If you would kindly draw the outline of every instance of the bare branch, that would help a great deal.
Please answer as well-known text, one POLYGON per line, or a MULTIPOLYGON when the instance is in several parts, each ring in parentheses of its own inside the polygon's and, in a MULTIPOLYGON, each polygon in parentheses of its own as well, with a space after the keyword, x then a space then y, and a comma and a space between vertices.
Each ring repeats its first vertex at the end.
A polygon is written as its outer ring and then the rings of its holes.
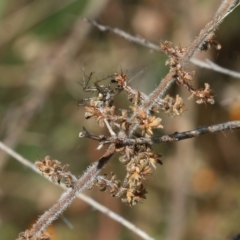
POLYGON ((121 224, 127 228, 132 231, 143 239, 148 240, 155 240, 145 232, 136 226, 119 215, 102 205, 97 202, 91 198, 85 195, 81 194, 79 194, 78 197, 82 199, 84 201, 91 205, 95 208, 101 212, 105 214, 109 217, 113 219, 121 224))
MULTIPOLYGON (((207 126, 200 127, 196 129, 188 131, 178 133, 178 132, 171 134, 158 137, 146 138, 147 137, 129 138, 120 138, 116 136, 112 137, 107 137, 105 136, 96 140, 95 135, 88 133, 88 138, 99 141, 103 144, 111 144, 111 143, 123 145, 129 145, 146 144, 153 145, 151 144, 158 143, 175 142, 195 137, 197 137, 204 134, 221 132, 229 130, 239 129, 240 127, 240 121, 229 121, 231 122, 226 122, 224 123, 207 126)), ((85 135, 82 136, 85 137, 85 135)))
POLYGON ((107 32, 112 32, 122 37, 128 41, 136 43, 149 48, 153 50, 163 52, 158 45, 155 44, 140 36, 134 36, 118 28, 112 28, 109 26, 107 26, 100 24, 96 21, 91 19, 85 18, 83 18, 83 20, 90 23, 94 26, 98 28, 100 31, 107 32))
POLYGON ((172 134, 159 137, 155 137, 151 139, 154 143, 173 142, 174 142, 190 138, 197 137, 201 135, 209 133, 213 133, 220 132, 228 130, 239 129, 240 127, 240 121, 230 121, 232 122, 227 122, 210 126, 200 127, 194 130, 178 133, 174 133, 172 134))
POLYGON ((228 75, 235 78, 240 78, 240 73, 238 72, 227 69, 220 66, 207 59, 204 61, 199 60, 195 58, 193 58, 192 57, 191 62, 200 67, 205 68, 228 75))
POLYGON ((0 140, 0 149, 18 161, 25 166, 29 168, 39 174, 41 174, 41 173, 35 165, 30 162, 30 161, 23 157, 19 154, 10 148, 2 142, 0 140))

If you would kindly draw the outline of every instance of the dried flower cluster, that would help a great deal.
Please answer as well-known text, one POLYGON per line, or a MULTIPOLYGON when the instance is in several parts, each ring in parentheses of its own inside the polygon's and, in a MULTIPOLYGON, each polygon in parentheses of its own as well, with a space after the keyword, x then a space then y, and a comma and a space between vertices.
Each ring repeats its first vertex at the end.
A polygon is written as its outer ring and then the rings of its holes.
POLYGON ((176 95, 176 98, 170 97, 169 95, 165 95, 167 96, 162 100, 160 108, 162 112, 168 113, 173 116, 178 116, 182 114, 185 110, 185 107, 182 98, 178 95, 176 95))
POLYGON ((106 191, 108 188, 111 196, 121 198, 123 202, 124 202, 132 206, 136 204, 146 198, 146 194, 147 192, 142 182, 146 177, 152 173, 152 168, 156 168, 156 163, 162 164, 160 159, 161 155, 153 153, 150 148, 146 149, 146 146, 142 146, 143 150, 131 148, 129 147, 121 149, 123 155, 119 159, 121 163, 125 165, 127 173, 124 180, 122 182, 117 179, 116 175, 112 173, 112 174, 109 180, 106 175, 104 176, 98 176, 92 186, 95 185, 100 188, 101 191, 106 191), (128 152, 131 151, 131 155, 126 156, 126 152, 128 152), (133 155, 134 150, 138 154, 134 156, 133 155))
POLYGON ((108 143, 110 138, 115 144, 115 152, 120 153, 119 161, 125 166, 126 172, 125 178, 121 181, 114 174, 109 178, 102 176, 97 177, 93 184, 99 187, 101 191, 109 190, 112 196, 121 198, 123 202, 125 202, 132 206, 146 198, 146 190, 142 182, 152 173, 152 169, 155 168, 157 163, 163 164, 160 159, 161 155, 153 152, 148 141, 143 141, 152 138, 154 129, 162 128, 161 119, 157 115, 159 111, 168 113, 174 116, 179 115, 185 110, 184 104, 180 96, 173 98, 168 95, 163 99, 154 104, 150 111, 146 112, 141 107, 147 97, 145 94, 135 90, 128 84, 127 76, 122 73, 111 76, 110 83, 100 86, 99 81, 94 83, 92 87, 88 86, 90 79, 93 75, 92 73, 84 78, 82 84, 85 91, 95 92, 95 97, 84 99, 78 102, 81 105, 85 105, 85 119, 95 118, 97 123, 101 127, 106 126, 109 130, 111 137, 103 136, 98 137, 86 131, 86 129, 78 136, 91 138, 99 141, 99 148, 108 143), (116 109, 114 104, 115 96, 122 92, 126 93, 129 104, 128 109, 116 109), (132 135, 131 130, 133 126, 137 126, 132 135))
POLYGON ((61 180, 66 186, 67 187, 73 187, 75 182, 76 182, 76 177, 69 172, 65 172, 68 167, 68 165, 67 164, 62 166, 60 162, 57 160, 51 160, 49 156, 46 156, 43 160, 37 161, 36 160, 35 164, 39 169, 42 173, 44 175, 48 177, 54 182, 60 184, 61 180))
MULTIPOLYGON (((168 41, 166 41, 161 43, 161 48, 166 54, 169 58, 165 64, 170 66, 170 70, 174 72, 174 77, 179 85, 183 85, 191 94, 190 98, 192 97, 196 97, 196 101, 198 104, 207 103, 214 104, 214 100, 213 98, 212 91, 209 84, 205 82, 205 88, 203 89, 196 90, 192 85, 192 81, 195 73, 193 72, 189 72, 185 71, 181 63, 181 59, 186 50, 185 48, 179 47, 172 47, 172 44, 168 41)), ((208 39, 210 40, 204 42, 200 50, 208 50, 210 47, 214 45, 217 49, 221 48, 216 46, 217 42, 211 39, 208 39)))
POLYGON ((24 231, 26 232, 21 232, 18 237, 17 240, 51 240, 51 237, 49 233, 45 231, 42 232, 37 236, 33 234, 28 230, 24 231))
MULTIPOLYGON (((156 100, 149 110, 144 109, 144 103, 149 100, 145 94, 134 89, 130 86, 127 80, 127 75, 122 72, 108 77, 110 78, 109 83, 100 84, 101 80, 96 81, 90 88, 89 83, 94 74, 92 73, 88 76, 84 75, 84 79, 82 83, 83 89, 88 92, 95 92, 95 96, 81 100, 78 103, 85 106, 85 119, 95 118, 97 123, 101 127, 106 126, 112 137, 102 136, 96 136, 84 129, 79 136, 91 138, 99 141, 99 149, 105 144, 111 143, 115 144, 115 152, 120 153, 119 161, 126 167, 126 173, 125 177, 122 181, 118 180, 114 173, 109 179, 105 176, 97 177, 93 184, 99 187, 101 191, 109 190, 112 196, 121 198, 123 202, 125 202, 132 206, 146 198, 146 190, 143 183, 147 176, 151 175, 153 168, 156 168, 156 163, 162 163, 160 159, 161 155, 153 152, 151 146, 150 140, 153 136, 153 129, 164 128, 158 115, 159 111, 175 116, 181 115, 185 108, 182 98, 178 94, 175 99, 167 95, 165 98, 156 100), (129 104, 127 109, 116 109, 114 101, 115 101, 115 96, 122 92, 126 93, 129 104)), ((166 41, 161 44, 161 49, 170 57, 166 64, 170 66, 170 71, 174 72, 173 76, 178 84, 185 86, 191 94, 191 97, 196 96, 196 103, 214 103, 212 93, 209 84, 205 83, 205 89, 195 90, 191 84, 195 72, 186 72, 181 65, 181 59, 186 50, 185 48, 179 47, 174 48, 170 42, 166 41)))
MULTIPOLYGON (((102 192, 108 190, 113 197, 118 197, 131 206, 135 205, 145 199, 147 192, 143 182, 148 176, 152 174, 152 169, 156 168, 157 163, 162 164, 161 159, 161 154, 153 152, 151 147, 154 129, 163 129, 162 120, 159 116, 159 112, 163 112, 175 116, 181 115, 185 109, 182 98, 178 95, 174 98, 167 95, 161 99, 156 99, 151 106, 145 109, 144 106, 149 97, 143 93, 132 88, 128 82, 127 75, 122 72, 120 74, 108 75, 103 78, 105 79, 95 81, 91 87, 90 82, 95 73, 90 73, 88 76, 84 74, 83 82, 81 82, 84 91, 95 95, 92 97, 86 98, 78 101, 78 105, 85 105, 85 119, 94 118, 99 126, 108 128, 110 136, 106 136, 102 135, 98 136, 88 132, 85 128, 79 135, 81 137, 87 137, 99 141, 98 150, 105 144, 110 144, 109 151, 102 158, 103 162, 105 157, 110 158, 115 151, 120 155, 119 160, 125 167, 127 173, 121 182, 113 173, 109 178, 107 175, 101 176, 97 176, 94 181, 90 183, 91 187, 98 186, 102 192), (129 103, 127 108, 123 109, 116 109, 115 98, 120 93, 126 94, 129 103)), ((174 48, 170 42, 166 41, 161 44, 161 49, 170 57, 166 64, 170 66, 170 71, 174 73, 173 76, 178 84, 186 87, 192 95, 190 97, 195 96, 197 103, 214 103, 212 92, 207 82, 204 89, 196 90, 191 85, 194 74, 194 72, 186 72, 181 64, 182 57, 186 50, 185 48, 179 47, 174 48)), ((67 171, 66 173, 67 165, 62 166, 60 162, 56 160, 52 160, 47 156, 44 160, 35 162, 42 173, 50 178, 52 181, 60 183, 61 181, 68 187, 74 188, 77 178, 67 171)), ((213 44, 210 39, 205 45, 213 44)))

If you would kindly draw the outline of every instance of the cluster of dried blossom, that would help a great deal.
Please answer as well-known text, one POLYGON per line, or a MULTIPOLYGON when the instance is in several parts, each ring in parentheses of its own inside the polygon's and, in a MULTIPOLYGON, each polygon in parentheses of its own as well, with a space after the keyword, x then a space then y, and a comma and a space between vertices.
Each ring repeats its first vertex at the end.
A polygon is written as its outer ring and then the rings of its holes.
POLYGON ((43 231, 40 233, 41 234, 37 236, 32 234, 31 231, 27 230, 25 232, 21 232, 18 237, 17 240, 51 240, 51 236, 47 231, 43 231))
MULTIPOLYGON (((124 202, 131 206, 135 205, 145 199, 147 191, 142 182, 151 174, 157 163, 162 164, 160 159, 161 155, 152 151, 152 145, 149 140, 153 137, 153 129, 162 128, 161 119, 158 112, 164 112, 173 116, 180 115, 185 109, 183 101, 179 95, 174 98, 168 95, 163 99, 158 101, 147 111, 141 107, 146 99, 146 95, 132 88, 128 82, 127 75, 122 73, 109 76, 110 80, 104 84, 99 81, 93 83, 93 87, 88 85, 94 74, 91 72, 89 76, 85 76, 82 84, 85 91, 90 92, 94 92, 95 96, 78 101, 78 105, 85 105, 85 119, 94 118, 100 127, 107 126, 112 136, 112 144, 114 143, 114 151, 120 155, 119 160, 125 167, 126 171, 125 178, 121 181, 112 173, 111 177, 103 176, 97 176, 91 184, 91 187, 95 186, 99 187, 101 191, 109 190, 111 196, 119 198, 124 202), (119 93, 125 93, 130 104, 124 109, 116 109, 115 98, 119 93), (126 139, 134 140, 134 143, 126 144, 126 139), (130 130, 137 126, 132 133, 130 130)), ((43 173, 48 176, 54 181, 59 183, 63 179, 67 187, 74 187, 77 178, 70 173, 65 173, 66 165, 62 166, 57 160, 51 160, 48 156, 42 161, 37 161, 36 164, 43 173)), ((167 63, 171 68, 176 70, 176 77, 179 84, 185 85, 193 78, 185 77, 191 75, 182 71, 184 70, 177 67, 180 55, 184 53, 184 48, 173 48, 169 42, 164 42, 161 46, 169 57, 167 63)), ((201 93, 198 97, 202 100, 197 103, 209 102, 212 97, 210 94, 204 95, 202 90, 194 90, 194 93, 201 93)), ((96 136, 99 143, 99 149, 106 143, 107 136, 96 136)), ((92 133, 88 133, 85 129, 79 136, 94 138, 92 133)))
MULTIPOLYGON (((122 198, 122 201, 132 206, 140 202, 146 198, 146 194, 147 192, 143 182, 152 172, 152 168, 156 168, 156 163, 161 163, 160 159, 161 155, 153 152, 150 144, 146 142, 135 141, 135 144, 125 144, 120 140, 130 138, 130 131, 135 124, 139 127, 133 132, 131 138, 135 140, 141 138, 151 138, 153 134, 153 129, 162 128, 161 120, 162 119, 155 115, 160 111, 172 112, 172 114, 179 115, 184 109, 183 104, 179 95, 176 100, 168 96, 162 101, 154 105, 149 113, 140 108, 144 100, 146 100, 146 96, 142 93, 132 88, 128 83, 126 74, 121 73, 114 75, 114 78, 104 85, 99 85, 95 83, 96 96, 92 98, 87 102, 81 104, 85 104, 85 116, 87 119, 93 117, 97 120, 98 125, 102 127, 106 122, 111 130, 113 137, 115 137, 115 152, 120 155, 119 160, 125 167, 126 171, 125 178, 121 181, 117 178, 115 174, 108 178, 105 176, 98 176, 92 184, 98 186, 103 191, 109 189, 111 196, 122 198), (126 93, 129 104, 126 109, 117 109, 115 106, 115 97, 121 92, 126 93), (130 121, 130 119, 134 114, 136 117, 130 121)), ((103 139, 108 138, 106 137, 99 140, 99 146, 105 144, 103 139)))
MULTIPOLYGON (((193 78, 194 76, 194 72, 186 72, 180 63, 180 60, 183 56, 186 50, 186 48, 179 47, 173 48, 171 43, 168 41, 164 41, 166 42, 161 43, 161 48, 169 57, 169 58, 166 63, 166 64, 170 66, 171 71, 174 71, 174 77, 179 85, 183 85, 191 94, 190 98, 191 97, 196 97, 196 101, 198 104, 207 103, 214 104, 214 100, 213 98, 212 91, 209 84, 205 82, 205 88, 196 90, 192 85, 193 78)), ((204 41, 203 45, 200 48, 200 50, 205 51, 209 49, 212 44, 213 39, 209 39, 209 40, 204 41), (202 47, 205 46, 207 47, 202 47)))
POLYGON ((66 187, 73 187, 77 179, 74 175, 69 172, 65 172, 69 165, 67 164, 66 164, 62 166, 60 162, 57 160, 52 160, 51 161, 50 156, 46 156, 43 160, 39 161, 36 161, 35 164, 39 169, 42 173, 44 175, 50 178, 54 183, 58 183, 59 185, 62 181, 64 183, 66 187))

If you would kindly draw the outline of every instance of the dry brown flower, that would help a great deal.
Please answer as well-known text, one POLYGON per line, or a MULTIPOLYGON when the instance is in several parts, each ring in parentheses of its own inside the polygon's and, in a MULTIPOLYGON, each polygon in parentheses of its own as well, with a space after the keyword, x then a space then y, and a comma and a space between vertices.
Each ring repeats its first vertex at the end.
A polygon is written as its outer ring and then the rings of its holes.
POLYGON ((53 182, 57 182, 59 185, 62 179, 67 188, 68 187, 72 187, 74 184, 76 180, 76 177, 69 172, 65 172, 69 165, 67 164, 66 164, 62 166, 60 162, 57 160, 52 160, 51 161, 50 156, 46 156, 43 160, 37 161, 36 160, 35 164, 43 174, 44 175, 49 177, 53 182))
POLYGON ((139 128, 142 130, 142 134, 147 137, 151 136, 153 133, 152 129, 157 128, 162 128, 164 127, 160 124, 162 120, 161 119, 154 116, 148 116, 145 111, 141 110, 138 113, 139 124, 139 128))
POLYGON ((25 232, 21 232, 18 237, 17 240, 51 240, 51 236, 48 232, 44 231, 42 232, 37 236, 36 236, 29 232, 31 231, 27 230, 25 232))

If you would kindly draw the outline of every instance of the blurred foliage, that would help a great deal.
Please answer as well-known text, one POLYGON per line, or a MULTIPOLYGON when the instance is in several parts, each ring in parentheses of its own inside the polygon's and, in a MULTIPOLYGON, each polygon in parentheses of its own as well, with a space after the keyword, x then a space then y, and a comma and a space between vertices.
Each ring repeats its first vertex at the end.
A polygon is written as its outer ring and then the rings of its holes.
MULTIPOLYGON (((177 45, 186 46, 206 23, 217 8, 219 1, 200 1, 196 0, 168 1, 139 0, 131 1, 79 1, 64 1, 26 0, 10 1, 2 0, 0 6, 0 139, 32 162, 48 155, 62 162, 70 164, 70 171, 79 176, 89 164, 101 156, 101 152, 96 150, 96 143, 85 139, 79 139, 78 134, 83 126, 97 134, 107 130, 100 129, 91 121, 85 121, 81 107, 77 107, 77 100, 86 96, 78 83, 82 78, 82 67, 88 73, 94 70, 100 79, 102 74, 108 74, 123 70, 131 78, 142 71, 132 83, 139 90, 150 93, 168 70, 165 64, 166 57, 143 47, 128 42, 110 33, 103 33, 81 20, 82 16, 94 18, 107 25, 120 28, 133 34, 138 34, 156 43, 166 39, 177 45)), ((163 156, 164 165, 158 168, 148 182, 148 199, 141 205, 135 208, 130 208, 110 196, 95 189, 88 192, 92 197, 140 227, 156 239, 171 240, 213 240, 226 239, 240 231, 239 223, 240 215, 240 140, 239 131, 204 136, 181 143, 154 146, 163 156)), ((14 239, 20 231, 27 229, 36 219, 58 199, 61 191, 4 153, 0 151, 0 224, 1 240, 14 239)), ((199 106, 193 100, 189 101, 187 93, 175 85, 169 92, 173 94, 179 93, 184 97, 188 110, 183 116, 174 118, 163 115, 164 133, 180 132, 200 126, 240 119, 240 108, 239 97, 240 83, 237 79, 191 65, 188 67, 196 71, 195 86, 201 86, 208 81, 216 94, 216 104, 199 106), (227 104, 223 104, 225 100, 229 100, 227 104)), ((62 240, 69 239, 119 239, 123 240, 139 238, 114 221, 92 209, 86 203, 76 200, 63 216, 52 225, 50 230, 54 239, 62 240), (67 219, 73 228, 66 224, 67 219)), ((240 43, 239 27, 240 7, 226 19, 217 32, 217 39, 223 47, 220 51, 213 50, 197 55, 202 59, 208 58, 220 65, 240 72, 240 43)), ((120 176, 122 169, 115 157, 104 171, 109 172, 113 170, 120 176)), ((125 103, 120 97, 118 105, 125 103)))

